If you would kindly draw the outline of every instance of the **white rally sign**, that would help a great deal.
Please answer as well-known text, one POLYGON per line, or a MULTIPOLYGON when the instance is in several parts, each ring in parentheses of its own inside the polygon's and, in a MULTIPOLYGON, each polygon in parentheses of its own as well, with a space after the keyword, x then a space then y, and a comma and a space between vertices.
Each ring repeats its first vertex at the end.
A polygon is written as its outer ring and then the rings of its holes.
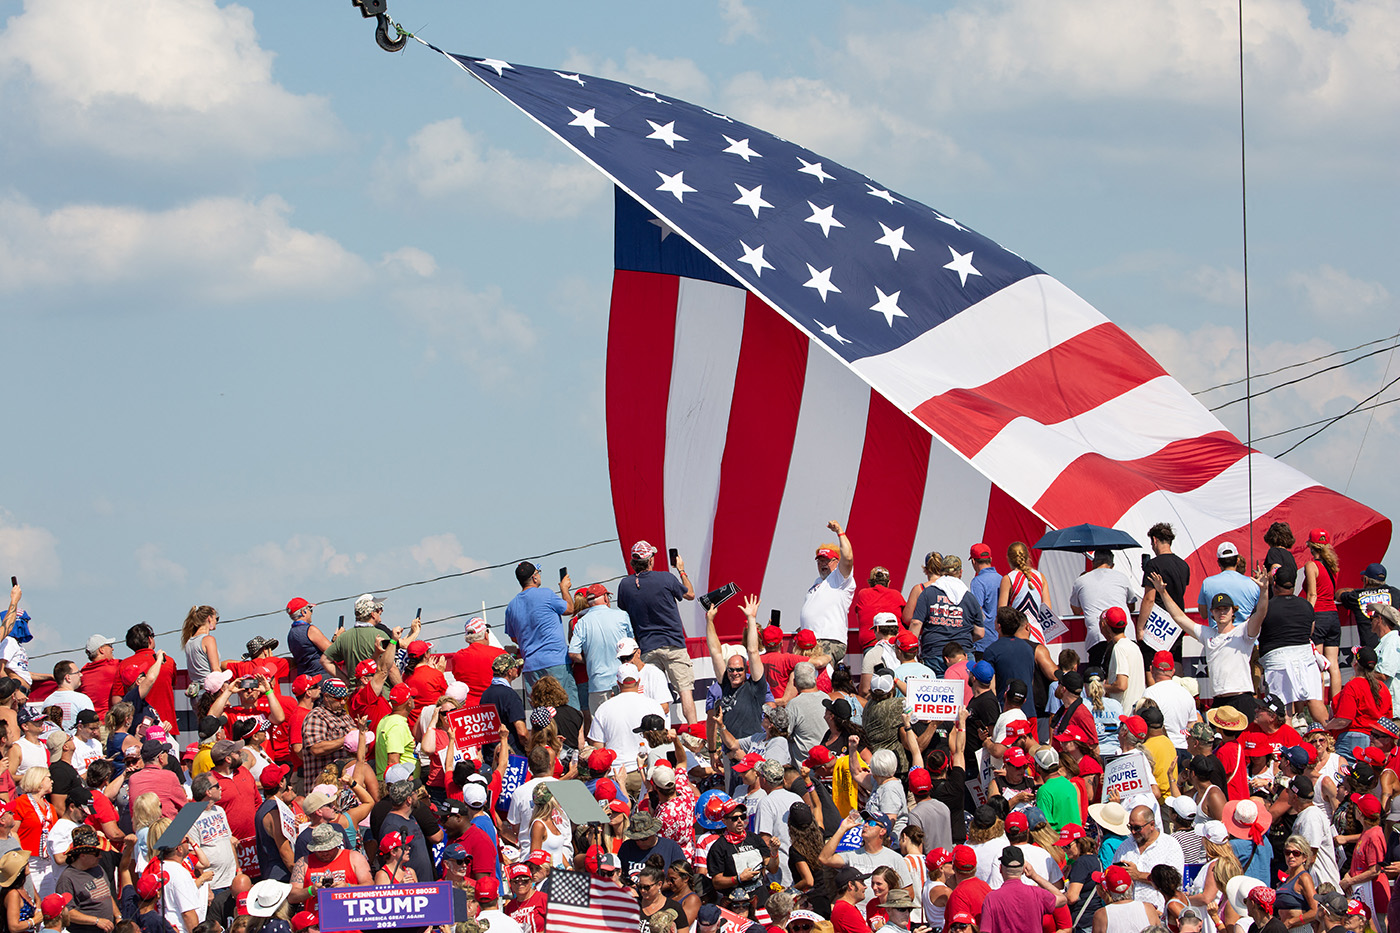
POLYGON ((962 699, 967 686, 959 680, 922 678, 911 678, 906 681, 905 711, 910 713, 912 721, 956 721, 963 706, 962 699))
POLYGON ((1103 789, 1104 799, 1108 799, 1110 792, 1116 790, 1121 798, 1148 792, 1150 776, 1146 757, 1138 752, 1132 752, 1111 760, 1105 767, 1103 789))
POLYGON ((1163 651, 1170 650, 1182 633, 1182 627, 1159 607, 1154 605, 1143 627, 1142 641, 1156 651, 1163 651))

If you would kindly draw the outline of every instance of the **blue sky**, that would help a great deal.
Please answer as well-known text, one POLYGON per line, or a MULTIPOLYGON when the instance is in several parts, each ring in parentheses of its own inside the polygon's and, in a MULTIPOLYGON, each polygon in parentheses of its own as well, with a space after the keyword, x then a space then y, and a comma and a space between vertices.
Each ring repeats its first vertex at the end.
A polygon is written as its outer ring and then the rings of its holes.
MULTIPOLYGON (((388 56, 349 4, 0 0, 0 304, 9 454, 0 466, 0 572, 19 574, 41 632, 33 652, 79 645, 93 630, 116 635, 137 620, 175 629, 192 603, 213 603, 226 618, 277 608, 294 594, 324 600, 612 536, 601 385, 612 258, 609 185, 518 112, 421 45, 388 56)), ((1058 277, 1127 329, 1193 391, 1244 374, 1235 5, 1195 0, 1013 0, 916 4, 542 4, 493 8, 438 0, 391 0, 391 14, 447 50, 615 77, 691 100, 796 140, 980 229, 1058 277)), ((1256 372, 1305 359, 1400 330, 1400 277, 1392 258, 1399 214, 1400 11, 1390 2, 1249 2, 1245 22, 1252 344, 1256 372)), ((1349 419, 1288 456, 1287 463, 1391 515, 1400 405, 1349 419)), ((1400 373, 1389 352, 1257 401, 1255 436, 1339 413, 1400 373)), ((505 601, 516 588, 509 572, 495 571, 395 594, 388 615, 402 622, 420 605, 429 618, 505 601)), ((576 580, 617 574, 617 551, 604 545, 566 558, 576 580)), ((220 631, 227 650, 261 629, 239 622, 220 631)), ((461 642, 456 623, 428 630, 448 648, 461 642)), ((1242 405, 1221 414, 1243 438, 1242 405)), ((1275 454, 1302 434, 1258 442, 1275 454)))

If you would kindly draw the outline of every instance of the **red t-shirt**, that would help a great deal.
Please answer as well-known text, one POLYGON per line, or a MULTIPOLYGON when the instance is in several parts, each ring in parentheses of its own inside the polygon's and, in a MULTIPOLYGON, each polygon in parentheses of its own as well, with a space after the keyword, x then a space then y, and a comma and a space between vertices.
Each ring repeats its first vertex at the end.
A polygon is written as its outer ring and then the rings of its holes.
POLYGON ((1243 752, 1243 746, 1236 740, 1223 743, 1215 755, 1222 763, 1228 780, 1226 790, 1227 798, 1231 800, 1245 800, 1250 796, 1248 767, 1243 752))
MULTIPOLYGON (((160 668, 159 674, 146 697, 146 703, 151 706, 167 725, 178 728, 174 699, 173 684, 176 673, 175 661, 167 654, 160 668)), ((138 652, 120 664, 118 680, 121 686, 120 693, 124 695, 151 666, 155 659, 155 652, 149 648, 138 652)))
POLYGON ((116 823, 120 819, 115 807, 101 790, 95 790, 92 794, 92 814, 87 817, 85 823, 102 833, 104 824, 108 822, 116 823))
POLYGON ((838 899, 832 904, 831 919, 836 933, 871 933, 870 926, 857 907, 843 899, 838 899))
POLYGON ((414 718, 418 717, 426 707, 435 704, 438 699, 445 695, 448 684, 443 674, 426 661, 418 666, 404 681, 414 698, 414 718))
POLYGON ((274 684, 279 684, 290 677, 290 664, 287 659, 279 657, 269 657, 258 659, 254 661, 234 661, 226 662, 225 667, 234 673, 236 681, 240 677, 264 675, 273 680, 274 684))
POLYGON ((111 705, 113 692, 118 686, 118 674, 122 661, 112 658, 106 660, 92 661, 81 668, 81 692, 90 698, 99 717, 104 719, 111 705))
POLYGON ((455 841, 462 846, 470 858, 471 866, 467 873, 471 877, 477 877, 484 874, 494 876, 496 871, 497 857, 497 850, 490 837, 481 827, 474 823, 455 841))
POLYGON ((36 683, 31 690, 27 702, 37 704, 47 698, 57 690, 57 682, 52 680, 47 680, 36 683))
POLYGON ((1018 883, 1008 883, 987 895, 982 905, 982 917, 978 927, 1002 933, 1043 933, 1043 919, 1054 911, 1055 895, 1040 887, 1018 883))
MULTIPOLYGON (((1358 874, 1386 861, 1386 841, 1384 832, 1379 826, 1364 830, 1356 845, 1350 867, 1350 874, 1358 874)), ((1375 910, 1378 915, 1388 910, 1390 893, 1389 879, 1382 875, 1370 882, 1375 910)))
POLYGON ((861 588, 854 597, 849 612, 849 620, 857 629, 857 639, 859 651, 868 651, 876 642, 873 625, 874 615, 883 612, 890 612, 900 617, 905 604, 905 598, 897 591, 878 584, 861 588))
POLYGON ((786 690, 792 671, 799 662, 810 660, 805 656, 779 651, 772 651, 763 653, 762 658, 766 676, 771 686, 772 693, 775 698, 781 697, 786 690))
MULTIPOLYGON (((259 715, 265 716, 271 725, 265 744, 265 750, 271 760, 281 762, 290 759, 290 727, 287 718, 281 723, 272 722, 271 705, 266 695, 259 695, 254 707, 250 709, 245 707, 229 705, 224 710, 229 722, 228 730, 231 737, 232 726, 241 720, 259 715)), ((283 710, 285 717, 289 708, 296 705, 292 698, 279 695, 278 698, 283 710)))
POLYGON ((349 709, 352 716, 357 720, 364 716, 369 716, 371 729, 377 729, 380 720, 391 713, 392 709, 382 695, 374 691, 373 685, 368 683, 358 689, 350 695, 349 709))
POLYGON ((222 791, 220 805, 224 808, 232 834, 239 841, 252 839, 255 835, 256 812, 263 799, 256 782, 247 768, 240 766, 230 777, 216 770, 212 772, 219 783, 222 791))
POLYGON ((512 899, 506 903, 503 911, 520 925, 524 933, 545 933, 547 898, 542 892, 536 891, 523 901, 512 899))
POLYGON ((960 912, 965 912, 977 919, 980 928, 983 903, 991 889, 987 883, 975 877, 958 883, 950 893, 945 910, 945 917, 950 918, 960 912))
POLYGON ((1392 700, 1388 687, 1382 683, 1379 688, 1380 696, 1379 702, 1373 697, 1370 681, 1362 677, 1355 677, 1344 685, 1335 702, 1335 717, 1351 719, 1351 724, 1344 730, 1369 734, 1378 718, 1391 716, 1392 700))
POLYGON ((1267 733, 1253 725, 1245 731, 1244 737, 1269 744, 1272 754, 1279 755, 1284 749, 1303 745, 1304 741, 1292 726, 1283 723, 1274 733, 1267 733))
POLYGON ((493 675, 491 668, 492 663, 497 656, 503 653, 503 649, 494 647, 484 642, 474 642, 454 654, 452 660, 452 670, 454 678, 468 685, 471 697, 479 698, 491 682, 493 675))
POLYGON ((290 751, 290 744, 299 744, 303 741, 301 736, 303 721, 310 710, 303 708, 296 702, 287 703, 286 698, 282 698, 283 709, 286 718, 285 729, 289 744, 289 759, 292 763, 295 771, 299 772, 302 765, 302 760, 300 755, 294 751, 290 751))

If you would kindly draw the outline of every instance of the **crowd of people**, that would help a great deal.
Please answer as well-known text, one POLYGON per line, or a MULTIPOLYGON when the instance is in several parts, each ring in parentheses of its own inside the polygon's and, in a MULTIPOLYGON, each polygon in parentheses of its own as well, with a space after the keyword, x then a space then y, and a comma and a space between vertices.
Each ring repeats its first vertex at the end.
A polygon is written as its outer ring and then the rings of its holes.
POLYGON ((1188 614, 1189 565, 1172 551, 1172 526, 1155 524, 1140 581, 1115 568, 1113 552, 1094 552, 1066 607, 1085 622, 1082 650, 1053 644, 1061 618, 1024 542, 1009 545, 1002 574, 986 543, 957 554, 929 553, 922 580, 902 594, 878 565, 858 586, 854 545, 839 523, 831 522, 794 630, 761 621, 758 595, 706 607, 705 658, 692 659, 681 608, 697 596, 680 555, 637 541, 615 593, 604 584, 544 586, 541 566, 522 561, 499 641, 482 617, 466 622, 464 649, 436 652, 415 618, 393 626, 373 593, 354 601, 354 626, 322 631, 303 597, 288 602, 286 644, 260 634, 231 651, 212 606, 191 607, 179 634, 189 685, 177 709, 175 663, 143 622, 116 639, 94 634, 78 659, 31 671, 17 584, 0 630, 0 899, 8 933, 321 933, 318 891, 336 887, 448 881, 466 903, 458 933, 546 933, 556 872, 580 873, 637 899, 637 933, 1198 933, 1382 931, 1397 920, 1389 891, 1400 870, 1400 682, 1400 595, 1373 563, 1348 588, 1324 528, 1298 548, 1286 524, 1270 527, 1256 568, 1228 541, 1188 614), (953 682, 954 707, 925 715, 911 697, 930 682, 953 682), (457 710, 491 711, 485 735, 461 731, 457 710), (715 619, 738 607, 741 635, 722 639, 715 619), (1342 648, 1342 612, 1354 620, 1360 643, 1342 648), (1182 658, 1184 636, 1200 642, 1202 659, 1182 658))

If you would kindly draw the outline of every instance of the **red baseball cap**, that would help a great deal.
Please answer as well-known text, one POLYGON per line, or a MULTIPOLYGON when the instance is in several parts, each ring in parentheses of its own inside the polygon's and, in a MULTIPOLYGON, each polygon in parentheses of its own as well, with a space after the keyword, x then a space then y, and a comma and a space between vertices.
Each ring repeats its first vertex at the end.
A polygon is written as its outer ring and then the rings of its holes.
POLYGON ((783 632, 781 628, 775 625, 768 625, 762 631, 762 640, 765 645, 776 645, 781 643, 783 636, 783 632))
POLYGON ((1116 893, 1123 893, 1131 889, 1133 882, 1125 867, 1119 864, 1113 864, 1108 867, 1106 871, 1093 873, 1091 877, 1095 882, 1103 884, 1110 891, 1116 893))
POLYGON ((959 925, 972 926, 975 924, 975 919, 971 914, 964 911, 960 911, 948 918, 948 922, 949 926, 955 926, 959 925))
POLYGON ((550 860, 550 856, 542 850, 532 850, 526 860, 530 865, 540 866, 549 864, 550 860))
POLYGON ((1369 819, 1373 819, 1380 814, 1382 808, 1379 799, 1371 794, 1351 794, 1350 799, 1358 808, 1365 817, 1369 819))
POLYGON ((815 556, 827 559, 838 559, 840 555, 837 549, 829 547, 821 547, 816 550, 816 554, 815 556))
POLYGON ((1175 661, 1170 651, 1159 651, 1155 653, 1153 660, 1153 667, 1159 670, 1170 671, 1175 669, 1175 661))
POLYGON ((1102 764, 1096 759, 1088 755, 1084 755, 1080 760, 1078 764, 1078 772, 1081 777, 1092 775, 1100 775, 1104 773, 1102 764))
POLYGON ((720 806, 720 812, 724 815, 729 815, 742 808, 746 808, 746 798, 742 797, 734 797, 724 801, 720 806))
POLYGON ((606 772, 612 765, 616 758, 616 751, 609 749, 598 748, 590 752, 586 760, 587 765, 593 772, 606 772))
POLYGON ((1329 536, 1326 530, 1321 528, 1315 528, 1310 531, 1308 537, 1308 543, 1313 544, 1326 544, 1330 541, 1329 536))
POLYGON ((1105 623, 1112 629, 1120 631, 1126 628, 1128 621, 1127 612, 1121 607, 1113 606, 1103 612, 1100 617, 1101 621, 1105 623))
POLYGON ((920 639, 907 630, 899 633, 896 637, 895 644, 900 650, 907 651, 913 651, 918 649, 920 639))
POLYGON ((258 780, 264 789, 276 789, 291 770, 290 767, 276 764, 268 764, 263 769, 258 780))
POLYGON ((1145 739, 1148 734, 1148 728, 1146 722, 1142 717, 1134 715, 1119 716, 1122 727, 1125 728, 1136 737, 1140 739, 1145 739))
POLYGON ((485 875, 475 880, 475 899, 480 902, 488 902, 497 899, 499 890, 498 880, 492 875, 485 875))
POLYGON ((1085 838, 1085 833, 1083 827, 1077 824, 1066 824, 1061 830, 1056 844, 1061 847, 1067 846, 1072 841, 1079 839, 1085 838))
POLYGON ((286 611, 289 616, 293 616, 302 609, 310 607, 314 608, 314 604, 301 597, 297 597, 290 600, 286 607, 286 611))
POLYGON ((928 770, 924 768, 914 768, 909 771, 907 777, 907 783, 910 791, 929 790, 932 786, 932 781, 931 776, 928 770))
POLYGON ((388 693, 388 700, 392 706, 397 707, 409 702, 412 698, 412 693, 409 687, 405 683, 401 683, 394 686, 388 693))
POLYGON ((367 679, 375 675, 378 669, 377 662, 372 659, 365 659, 356 666, 354 672, 356 677, 362 679, 367 679))
POLYGON ((302 696, 310 689, 319 685, 322 679, 322 675, 319 674, 315 675, 299 675, 293 682, 293 693, 297 696, 302 696))
POLYGON ((508 877, 513 880, 519 878, 532 878, 532 866, 528 863, 522 862, 509 865, 506 870, 508 877))
POLYGON ((408 654, 412 657, 421 657, 428 654, 432 647, 432 643, 419 640, 414 640, 406 649, 408 654))
POLYGON ((736 773, 746 773, 764 762, 766 758, 761 754, 752 751, 746 755, 742 760, 732 766, 732 770, 736 773))
POLYGON ((949 864, 952 860, 952 853, 943 848, 939 847, 932 850, 926 856, 926 865, 929 871, 936 871, 944 865, 949 864))
POLYGON ((301 933, 310 928, 319 926, 319 919, 316 913, 310 910, 303 910, 294 915, 291 920, 292 929, 297 933, 301 933))
POLYGON ((976 543, 970 549, 970 557, 975 560, 990 560, 992 556, 991 548, 986 543, 976 543))
POLYGON ((139 898, 146 900, 160 896, 163 885, 170 879, 168 873, 164 871, 146 871, 139 876, 136 883, 136 891, 139 898))
POLYGON ((806 767, 813 768, 827 765, 831 763, 834 759, 832 752, 826 746, 818 745, 812 748, 805 762, 806 767))
POLYGON ((1010 831, 1020 832, 1024 832, 1028 831, 1028 819, 1024 812, 1017 811, 1009 813, 1005 820, 1005 828, 1010 831))
POLYGON ((617 793, 617 789, 615 784, 611 779, 605 778, 601 778, 596 782, 593 794, 596 800, 603 801, 616 799, 617 793))
POLYGON ((796 633, 795 642, 798 647, 803 648, 808 648, 815 647, 817 643, 817 639, 814 632, 810 630, 801 630, 796 633))
POLYGON ((626 801, 614 799, 607 804, 607 809, 613 812, 621 813, 630 815, 631 811, 631 805, 626 801))
POLYGON ((41 903, 41 910, 45 920, 56 918, 72 903, 73 897, 72 893, 55 893, 44 897, 41 903))
POLYGON ((1069 726, 1062 732, 1052 737, 1055 744, 1062 744, 1066 742, 1075 742, 1080 744, 1089 745, 1097 744, 1096 739, 1091 739, 1087 736, 1077 726, 1069 726))
POLYGON ((1035 723, 1028 719, 1019 719, 1008 722, 1006 726, 1006 736, 1009 738, 1033 734, 1035 727, 1035 723))
POLYGON ((956 870, 964 872, 975 869, 977 865, 977 856, 975 850, 969 845, 959 845, 954 848, 952 855, 953 863, 956 870))
POLYGON ((1029 764, 1031 760, 1024 750, 1018 746, 1011 746, 1007 751, 1004 757, 1004 762, 1008 765, 1015 767, 1025 767, 1029 764))

